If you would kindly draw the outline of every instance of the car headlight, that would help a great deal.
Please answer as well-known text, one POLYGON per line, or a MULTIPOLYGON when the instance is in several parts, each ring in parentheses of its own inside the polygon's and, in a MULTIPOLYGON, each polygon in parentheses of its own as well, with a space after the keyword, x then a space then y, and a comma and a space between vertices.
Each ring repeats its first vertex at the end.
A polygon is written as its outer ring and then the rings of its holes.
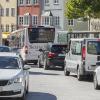
POLYGON ((9 80, 8 83, 8 85, 15 83, 21 83, 22 81, 22 77, 17 77, 17 78, 9 80))

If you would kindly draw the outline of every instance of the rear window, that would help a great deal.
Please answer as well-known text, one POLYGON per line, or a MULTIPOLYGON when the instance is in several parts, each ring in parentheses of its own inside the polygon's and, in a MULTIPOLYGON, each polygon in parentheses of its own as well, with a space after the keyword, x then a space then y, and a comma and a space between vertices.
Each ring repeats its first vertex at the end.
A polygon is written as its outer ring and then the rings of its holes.
POLYGON ((65 53, 67 46, 68 45, 53 45, 51 48, 51 52, 58 53, 65 53))
POLYGON ((10 49, 7 47, 0 47, 0 52, 10 52, 10 49))
POLYGON ((100 55, 100 41, 88 41, 87 46, 87 53, 90 54, 96 55, 100 55))

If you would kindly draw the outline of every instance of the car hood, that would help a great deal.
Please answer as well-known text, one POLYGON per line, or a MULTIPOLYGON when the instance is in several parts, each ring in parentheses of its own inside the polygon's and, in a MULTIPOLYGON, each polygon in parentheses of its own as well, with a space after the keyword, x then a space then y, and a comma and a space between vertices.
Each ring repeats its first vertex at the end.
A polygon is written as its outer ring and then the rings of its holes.
POLYGON ((4 80, 11 79, 15 77, 16 77, 22 73, 22 70, 20 69, 0 69, 0 80, 4 80))

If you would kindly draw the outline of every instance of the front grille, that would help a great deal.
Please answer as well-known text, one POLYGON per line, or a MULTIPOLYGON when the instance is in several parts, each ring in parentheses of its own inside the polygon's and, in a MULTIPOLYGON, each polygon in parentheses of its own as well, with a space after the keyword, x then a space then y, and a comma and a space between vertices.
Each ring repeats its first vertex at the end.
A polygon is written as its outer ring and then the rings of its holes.
POLYGON ((4 86, 7 85, 8 81, 9 80, 0 80, 0 86, 4 86))
POLYGON ((21 94, 21 91, 16 92, 10 91, 2 91, 4 92, 0 92, 0 96, 7 96, 14 95, 21 94))

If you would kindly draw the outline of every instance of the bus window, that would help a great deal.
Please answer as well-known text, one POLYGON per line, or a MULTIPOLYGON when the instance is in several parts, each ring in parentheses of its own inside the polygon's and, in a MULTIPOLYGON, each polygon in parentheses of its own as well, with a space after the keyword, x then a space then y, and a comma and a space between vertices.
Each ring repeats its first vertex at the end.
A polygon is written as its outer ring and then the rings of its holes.
POLYGON ((29 42, 32 43, 42 43, 53 42, 54 38, 55 30, 50 28, 29 28, 28 30, 29 42))
POLYGON ((99 34, 94 33, 94 38, 99 38, 99 34))
POLYGON ((39 41, 38 40, 38 36, 39 38, 38 34, 39 36, 38 31, 37 29, 30 29, 28 30, 29 42, 32 43, 39 41))

